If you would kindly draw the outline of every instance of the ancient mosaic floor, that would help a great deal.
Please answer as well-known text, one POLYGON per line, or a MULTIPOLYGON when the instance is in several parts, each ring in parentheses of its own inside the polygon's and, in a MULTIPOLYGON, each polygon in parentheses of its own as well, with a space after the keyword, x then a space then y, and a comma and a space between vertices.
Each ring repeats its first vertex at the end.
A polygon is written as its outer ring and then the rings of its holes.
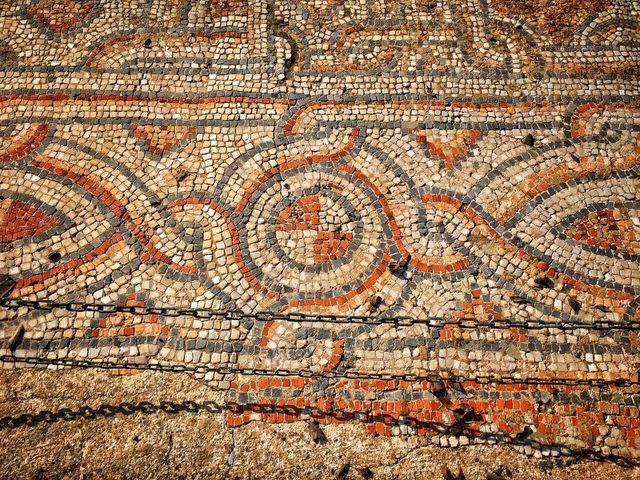
POLYGON ((16 368, 11 357, 86 361, 94 365, 181 366, 226 394, 229 428, 253 421, 291 422, 312 414, 321 422, 363 421, 374 434, 421 435, 444 447, 499 440, 555 455, 571 451, 640 458, 639 326, 640 318, 640 3, 634 0, 400 0, 1 0, 0 15, 0 272, 16 282, 0 313, 4 368, 16 368))

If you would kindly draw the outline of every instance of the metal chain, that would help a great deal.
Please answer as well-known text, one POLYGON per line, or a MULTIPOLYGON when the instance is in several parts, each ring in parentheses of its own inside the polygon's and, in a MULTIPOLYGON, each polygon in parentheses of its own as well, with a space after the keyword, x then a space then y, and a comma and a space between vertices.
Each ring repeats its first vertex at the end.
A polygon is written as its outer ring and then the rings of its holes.
POLYGON ((137 414, 149 415, 159 413, 173 414, 184 413, 199 414, 203 413, 241 415, 247 412, 266 415, 277 414, 296 416, 301 420, 323 420, 336 417, 340 422, 353 421, 369 424, 382 423, 390 427, 403 427, 428 430, 437 435, 464 435, 477 444, 488 442, 492 444, 504 444, 521 449, 528 447, 539 451, 545 449, 564 457, 613 462, 626 468, 637 467, 639 463, 632 459, 610 453, 605 454, 596 449, 572 448, 565 445, 545 443, 522 433, 483 432, 478 426, 477 420, 474 424, 463 420, 449 423, 426 420, 409 414, 394 414, 383 412, 375 412, 371 409, 356 410, 341 408, 332 403, 326 409, 315 405, 298 406, 287 403, 282 404, 268 403, 239 403, 231 401, 165 401, 154 402, 146 401, 109 404, 104 403, 94 407, 83 405, 74 409, 65 407, 54 410, 42 410, 35 413, 26 413, 0 418, 0 430, 54 423, 61 421, 93 420, 99 418, 109 418, 118 415, 127 416, 137 414))
POLYGON ((168 306, 140 306, 105 303, 61 302, 45 300, 32 300, 21 298, 2 298, 0 302, 0 307, 12 309, 23 308, 46 311, 60 309, 71 312, 122 313, 141 315, 159 315, 165 317, 176 317, 187 316, 199 319, 219 319, 265 321, 272 321, 276 320, 301 323, 306 322, 379 325, 387 324, 399 327, 403 326, 422 325, 435 328, 450 326, 465 329, 474 329, 482 327, 498 329, 508 329, 515 328, 532 330, 539 329, 554 329, 569 331, 581 329, 594 330, 607 330, 640 331, 640 322, 626 321, 622 322, 604 321, 591 322, 577 321, 557 321, 498 319, 481 320, 473 317, 450 319, 437 317, 423 318, 367 316, 348 316, 324 314, 309 314, 295 313, 281 314, 269 312, 259 312, 247 313, 237 310, 219 310, 204 308, 191 308, 168 306))
POLYGON ((640 384, 638 376, 634 375, 630 378, 622 378, 609 380, 588 378, 576 379, 554 378, 523 378, 512 376, 494 376, 488 373, 482 373, 472 377, 453 374, 432 373, 416 374, 406 374, 365 372, 349 370, 345 371, 318 371, 306 369, 296 370, 280 369, 276 370, 227 366, 148 363, 136 363, 106 360, 80 360, 68 358, 53 358, 29 356, 25 357, 13 355, 0 355, 0 362, 22 363, 30 365, 40 365, 83 368, 93 368, 109 370, 122 369, 129 369, 176 373, 193 373, 197 374, 216 373, 221 375, 236 374, 256 376, 295 377, 311 378, 398 381, 418 382, 422 381, 437 382, 447 381, 454 383, 501 384, 555 385, 606 387, 610 386, 627 387, 640 384))
MULTIPOLYGON (((141 315, 159 315, 167 317, 189 316, 200 319, 225 319, 234 320, 307 322, 407 326, 418 324, 436 328, 451 326, 467 329, 482 327, 505 329, 513 328, 532 329, 553 328, 563 330, 585 329, 594 330, 640 330, 640 323, 596 322, 564 322, 520 321, 509 319, 480 320, 473 318, 458 319, 362 316, 290 314, 279 314, 268 312, 245 313, 241 311, 228 311, 200 308, 142 306, 72 302, 62 302, 16 298, 0 298, 0 306, 13 309, 20 308, 48 311, 59 309, 71 312, 122 313, 141 315)), ((82 360, 68 358, 22 357, 11 355, 1 355, 0 361, 51 366, 107 369, 133 369, 179 373, 189 372, 198 374, 215 373, 222 375, 234 374, 287 377, 291 376, 311 378, 336 378, 393 381, 420 381, 437 382, 445 380, 458 383, 473 382, 480 384, 525 384, 532 385, 551 384, 604 387, 611 385, 623 387, 640 384, 638 378, 608 380, 598 379, 563 379, 523 378, 485 374, 469 377, 458 375, 444 375, 437 373, 413 374, 401 374, 349 371, 277 370, 222 366, 146 363, 82 360)))

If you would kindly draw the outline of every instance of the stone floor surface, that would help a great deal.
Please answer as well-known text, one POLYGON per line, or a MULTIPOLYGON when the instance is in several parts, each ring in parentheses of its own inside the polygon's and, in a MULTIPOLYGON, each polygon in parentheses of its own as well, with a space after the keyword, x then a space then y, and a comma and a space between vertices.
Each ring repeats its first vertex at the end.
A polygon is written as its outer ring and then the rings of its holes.
POLYGON ((543 478, 552 467, 554 478, 633 478, 640 453, 640 4, 633 0, 0 0, 0 311, 0 378, 5 387, 0 424, 0 472, 11 478, 149 478, 182 475, 186 478, 338 477, 360 478, 367 463, 378 478, 446 478, 441 465, 462 466, 468 478, 509 477, 497 463, 509 464, 513 478, 543 478), (309 444, 308 429, 326 429, 326 445, 309 444), (189 404, 167 414, 177 399, 206 403, 212 396, 218 406, 189 404), (152 405, 120 406, 134 398, 152 405))
POLYGON ((336 479, 345 465, 349 465, 348 479, 404 479, 443 480, 443 466, 457 475, 459 467, 467 480, 580 480, 586 478, 597 480, 632 480, 640 478, 640 469, 607 461, 591 461, 573 458, 550 459, 524 455, 507 446, 471 446, 454 449, 431 446, 420 436, 391 437, 370 435, 360 423, 321 426, 327 438, 325 444, 316 444, 305 421, 283 424, 256 422, 233 429, 227 428, 225 416, 202 410, 194 412, 114 414, 73 420, 49 420, 36 414, 45 410, 55 412, 63 408, 78 412, 83 406, 97 409, 101 405, 117 406, 122 403, 159 405, 163 400, 178 404, 187 401, 201 404, 219 402, 222 398, 207 386, 186 376, 153 374, 114 377, 101 372, 69 371, 63 373, 31 371, 27 373, 4 373, 0 379, 3 391, 0 401, 2 429, 0 437, 0 469, 4 478, 21 479, 153 479, 164 478, 187 479, 336 479), (15 419, 18 413, 31 415, 31 424, 7 426, 7 416, 15 419), (366 477, 366 468, 375 476, 366 477))

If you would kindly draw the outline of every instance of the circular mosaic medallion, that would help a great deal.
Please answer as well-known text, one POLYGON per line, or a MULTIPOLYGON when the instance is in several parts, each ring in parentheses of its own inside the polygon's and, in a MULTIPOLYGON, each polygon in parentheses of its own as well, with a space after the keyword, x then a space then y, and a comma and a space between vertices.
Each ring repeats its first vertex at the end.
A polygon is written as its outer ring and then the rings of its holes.
POLYGON ((263 289, 278 296, 284 296, 290 301, 314 302, 333 304, 342 303, 358 293, 365 283, 372 284, 381 275, 381 264, 387 261, 387 246, 384 228, 385 222, 375 193, 361 180, 345 173, 318 168, 312 171, 302 167, 271 178, 255 191, 245 210, 245 227, 249 244, 242 247, 244 260, 263 289))

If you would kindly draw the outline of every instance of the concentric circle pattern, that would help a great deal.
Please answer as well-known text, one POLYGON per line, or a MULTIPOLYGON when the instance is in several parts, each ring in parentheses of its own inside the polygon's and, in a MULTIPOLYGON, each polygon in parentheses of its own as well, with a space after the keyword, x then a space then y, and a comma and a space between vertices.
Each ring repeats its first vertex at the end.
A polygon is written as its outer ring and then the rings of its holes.
POLYGON ((360 290, 364 282, 374 282, 380 275, 380 265, 387 260, 387 241, 384 230, 386 219, 374 206, 377 200, 375 193, 363 182, 343 174, 316 167, 310 171, 303 168, 290 170, 284 175, 272 178, 257 190, 246 207, 247 221, 243 226, 249 254, 246 262, 258 268, 257 278, 261 288, 268 294, 292 305, 336 305, 346 302, 360 290), (247 242, 254 237, 256 242, 247 242))

